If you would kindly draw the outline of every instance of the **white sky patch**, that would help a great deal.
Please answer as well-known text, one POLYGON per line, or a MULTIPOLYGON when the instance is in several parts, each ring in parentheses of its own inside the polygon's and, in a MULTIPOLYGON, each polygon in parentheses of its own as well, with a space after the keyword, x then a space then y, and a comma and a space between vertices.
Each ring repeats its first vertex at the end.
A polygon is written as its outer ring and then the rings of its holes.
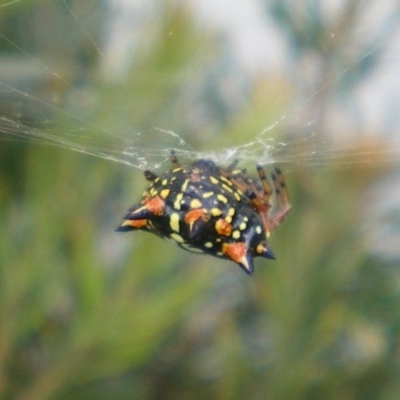
POLYGON ((129 66, 134 58, 139 47, 150 37, 147 33, 152 26, 152 21, 156 20, 158 2, 155 0, 110 0, 111 14, 112 16, 109 22, 105 36, 106 40, 105 44, 105 48, 100 68, 100 72, 105 80, 114 81, 118 81, 123 80, 129 66))
POLYGON ((254 0, 219 0, 215 2, 198 0, 191 0, 191 7, 196 18, 202 26, 206 29, 218 32, 228 37, 239 63, 249 72, 254 74, 277 68, 282 68, 282 63, 288 50, 285 42, 273 23, 268 17, 266 11, 262 9, 261 2, 254 0))

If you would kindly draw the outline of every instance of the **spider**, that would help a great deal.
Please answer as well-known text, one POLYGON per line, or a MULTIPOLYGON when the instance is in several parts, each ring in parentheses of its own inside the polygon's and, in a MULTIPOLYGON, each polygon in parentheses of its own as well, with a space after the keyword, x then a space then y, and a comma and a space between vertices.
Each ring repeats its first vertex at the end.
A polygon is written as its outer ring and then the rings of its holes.
POLYGON ((248 274, 254 273, 253 258, 259 256, 271 259, 275 258, 267 243, 270 234, 284 219, 291 207, 288 201, 284 177, 277 167, 272 174, 273 186, 277 202, 276 211, 269 216, 272 189, 261 166, 256 166, 260 182, 256 182, 246 174, 246 170, 236 170, 237 160, 225 169, 208 160, 202 159, 197 160, 187 167, 181 167, 174 152, 171 152, 172 169, 159 176, 148 170, 143 173, 150 184, 143 194, 140 202, 131 208, 117 231, 145 230, 164 238, 173 239, 180 247, 193 252, 199 252, 234 261, 248 274))

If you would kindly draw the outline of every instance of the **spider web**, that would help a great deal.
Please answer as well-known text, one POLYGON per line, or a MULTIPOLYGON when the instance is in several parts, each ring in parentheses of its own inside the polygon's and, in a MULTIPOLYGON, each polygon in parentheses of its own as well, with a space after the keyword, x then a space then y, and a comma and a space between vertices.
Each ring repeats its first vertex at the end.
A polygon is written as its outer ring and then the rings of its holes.
MULTIPOLYGON (((299 104, 286 113, 280 116, 260 132, 256 131, 250 140, 240 145, 226 146, 213 150, 198 151, 197 147, 171 129, 157 126, 141 129, 126 123, 119 117, 95 100, 96 95, 88 94, 89 101, 95 101, 94 105, 88 107, 97 108, 96 114, 102 113, 107 116, 106 121, 114 121, 116 126, 109 123, 101 124, 78 109, 62 104, 57 97, 37 95, 35 90, 29 90, 10 79, 0 79, 0 92, 9 104, 18 104, 13 111, 0 117, 0 139, 58 146, 85 154, 91 155, 141 169, 158 169, 168 162, 170 151, 174 149, 181 161, 188 161, 198 158, 208 158, 224 165, 238 159, 244 165, 257 163, 261 165, 277 164, 286 164, 290 167, 299 164, 315 165, 328 164, 338 165, 356 163, 398 162, 400 151, 400 142, 390 137, 390 146, 376 147, 376 140, 361 145, 356 136, 350 140, 347 135, 340 141, 328 136, 322 137, 318 134, 321 127, 319 118, 300 118, 305 108, 317 105, 321 94, 336 82, 351 75, 352 70, 370 58, 382 52, 387 45, 386 37, 369 49, 365 51, 349 65, 339 70, 335 77, 322 82, 310 95, 300 95, 296 98, 299 104), (26 111, 39 110, 40 120, 28 120, 26 111), (283 131, 293 131, 295 128, 300 134, 282 134, 283 131)), ((20 56, 28 66, 25 71, 35 71, 59 85, 64 85, 75 98, 85 97, 86 92, 70 82, 52 63, 35 55, 12 38, 0 32, 0 40, 20 56)), ((92 32, 91 27, 96 21, 87 19, 89 13, 78 15, 68 1, 63 0, 60 4, 66 18, 89 44, 99 59, 108 61, 102 45, 92 32)), ((11 1, 1 4, 0 9, 6 12, 24 2, 11 1)), ((113 79, 124 75, 122 70, 115 72, 113 79)), ((174 27, 170 21, 169 34, 174 34, 174 27)), ((11 60, 5 69, 13 70, 13 64, 11 60)))

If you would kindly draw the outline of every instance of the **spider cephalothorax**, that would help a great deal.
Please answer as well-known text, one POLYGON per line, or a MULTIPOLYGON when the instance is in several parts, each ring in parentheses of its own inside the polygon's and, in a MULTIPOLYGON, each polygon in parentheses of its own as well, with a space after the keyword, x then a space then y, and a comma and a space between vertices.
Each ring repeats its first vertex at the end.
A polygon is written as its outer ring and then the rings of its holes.
POLYGON ((182 248, 192 251, 198 251, 215 256, 232 260, 249 274, 253 273, 253 258, 259 256, 274 259, 273 253, 266 243, 271 231, 277 227, 291 209, 287 199, 285 184, 282 173, 277 168, 272 175, 277 201, 277 211, 269 217, 271 190, 262 167, 256 166, 261 183, 257 183, 242 170, 235 170, 236 162, 224 170, 211 161, 202 159, 196 161, 187 167, 181 167, 174 153, 171 153, 172 170, 158 176, 149 171, 145 171, 145 177, 151 183, 144 193, 140 202, 130 209, 117 231, 145 230, 164 238, 171 238, 182 248))

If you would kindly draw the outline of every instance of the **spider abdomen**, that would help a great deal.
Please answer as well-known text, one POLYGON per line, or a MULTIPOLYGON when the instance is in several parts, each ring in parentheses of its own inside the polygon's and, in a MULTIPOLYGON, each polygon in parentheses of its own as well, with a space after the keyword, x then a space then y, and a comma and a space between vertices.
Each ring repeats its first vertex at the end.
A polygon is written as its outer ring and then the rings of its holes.
MULTIPOLYGON (((266 240, 269 233, 266 226, 265 219, 243 189, 243 185, 234 179, 235 175, 230 178, 229 172, 217 167, 213 162, 206 160, 198 160, 186 168, 180 167, 175 157, 173 164, 175 168, 158 177, 149 171, 145 171, 146 178, 152 182, 144 192, 140 203, 131 208, 120 226, 119 231, 144 230, 154 233, 160 237, 173 239, 180 247, 190 251, 201 252, 218 257, 230 259, 236 262, 248 273, 253 273, 253 257, 258 256, 273 258, 272 253, 267 246, 266 240)), ((243 176, 252 183, 251 179, 240 173, 240 182, 243 176)))

